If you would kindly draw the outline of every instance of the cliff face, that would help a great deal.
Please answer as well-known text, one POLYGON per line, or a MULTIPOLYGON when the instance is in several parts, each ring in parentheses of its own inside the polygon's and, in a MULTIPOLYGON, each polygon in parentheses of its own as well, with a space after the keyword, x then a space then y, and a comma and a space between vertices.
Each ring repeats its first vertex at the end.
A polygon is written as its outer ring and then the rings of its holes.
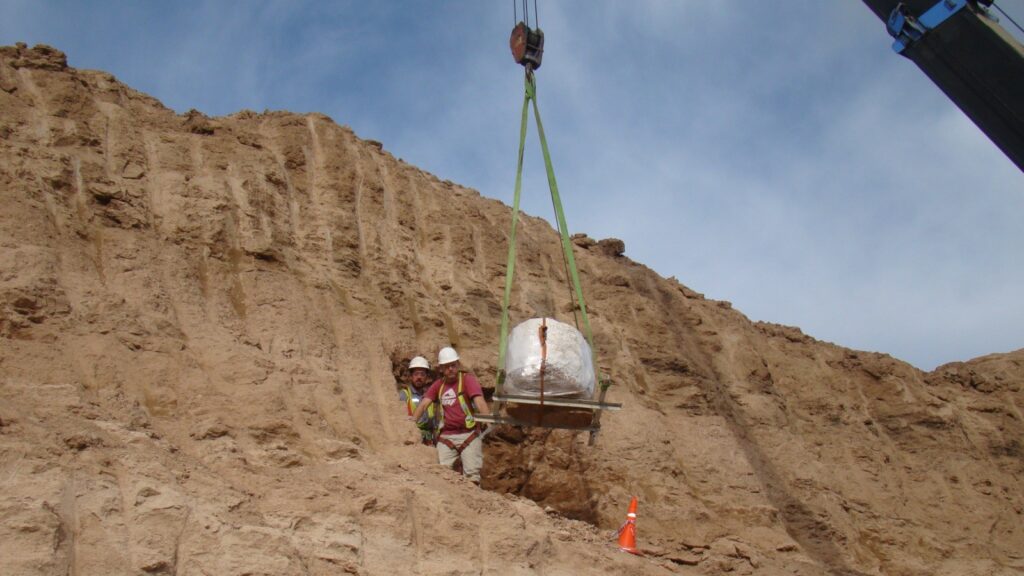
MULTIPOLYGON (((435 466, 432 450, 419 445, 394 392, 407 358, 453 344, 486 385, 493 385, 510 208, 412 167, 322 115, 242 112, 222 118, 177 114, 101 72, 70 69, 56 49, 0 47, 0 527, 0 574, 577 574, 745 574, 1020 574, 1024 569, 1024 391, 1024 350, 945 366, 926 374, 884 354, 857 352, 816 340, 791 327, 751 322, 727 303, 711 300, 624 257, 621 243, 576 237, 575 248, 602 366, 616 381, 608 398, 626 406, 605 416, 596 447, 568 432, 500 430, 486 440, 484 491, 435 466), (612 537, 633 494, 640 497, 639 539, 645 559, 617 552, 612 537)), ((544 314, 572 320, 557 235, 544 220, 528 217, 522 222, 512 322, 544 314)))

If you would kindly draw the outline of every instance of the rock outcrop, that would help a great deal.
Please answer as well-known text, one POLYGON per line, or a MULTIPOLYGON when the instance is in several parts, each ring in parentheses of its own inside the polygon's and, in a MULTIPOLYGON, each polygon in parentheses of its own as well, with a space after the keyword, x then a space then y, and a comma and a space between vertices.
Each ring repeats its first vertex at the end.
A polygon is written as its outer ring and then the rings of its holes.
MULTIPOLYGON (((452 343, 485 384, 494 382, 509 207, 409 165, 322 115, 246 111, 214 119, 194 110, 181 116, 103 72, 70 69, 63 54, 51 47, 0 47, 0 519, 0 574, 87 574, 765 574, 1006 575, 1024 572, 1024 350, 944 366, 927 374, 885 354, 855 351, 817 340, 792 327, 750 321, 728 303, 712 300, 627 258, 623 241, 574 237, 574 244, 602 366, 615 382, 609 398, 626 406, 606 415, 596 447, 572 432, 504 429, 488 437, 483 491, 436 465, 398 404, 394 387, 408 358, 452 343), (640 497, 639 542, 645 557, 619 553, 612 537, 633 494, 640 497)), ((556 233, 544 220, 526 216, 521 226, 513 322, 542 314, 571 320, 572 309, 556 233)))

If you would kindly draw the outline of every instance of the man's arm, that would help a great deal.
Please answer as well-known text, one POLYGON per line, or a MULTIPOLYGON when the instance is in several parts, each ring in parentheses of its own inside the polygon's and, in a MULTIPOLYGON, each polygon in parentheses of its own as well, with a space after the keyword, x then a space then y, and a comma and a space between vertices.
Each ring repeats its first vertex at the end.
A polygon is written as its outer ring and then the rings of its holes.
POLYGON ((474 405, 476 409, 477 414, 487 415, 491 414, 489 408, 483 396, 474 396, 472 399, 474 405))
POLYGON ((470 399, 475 409, 475 413, 485 415, 489 415, 490 411, 483 396, 483 392, 478 381, 470 372, 465 375, 465 382, 467 390, 467 396, 470 396, 470 399))

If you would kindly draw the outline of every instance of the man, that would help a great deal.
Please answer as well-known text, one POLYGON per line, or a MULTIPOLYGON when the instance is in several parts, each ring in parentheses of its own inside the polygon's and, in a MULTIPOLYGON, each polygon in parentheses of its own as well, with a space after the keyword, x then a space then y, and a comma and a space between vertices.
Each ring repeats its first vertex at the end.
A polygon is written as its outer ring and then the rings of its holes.
POLYGON ((444 347, 438 354, 438 366, 441 376, 428 389, 410 418, 415 421, 435 402, 440 399, 441 409, 437 414, 436 442, 439 464, 452 468, 461 457, 463 474, 476 484, 480 484, 480 472, 483 464, 482 441, 480 437, 483 425, 475 420, 469 402, 476 408, 476 413, 484 415, 490 414, 479 383, 472 374, 460 371, 459 355, 452 347, 444 347))
MULTIPOLYGON (((410 383, 399 391, 400 399, 406 404, 407 412, 410 416, 414 413, 428 387, 430 366, 428 361, 420 355, 411 359, 409 363, 410 383)), ((435 426, 434 419, 434 407, 429 407, 415 422, 421 436, 421 442, 426 445, 434 445, 435 426)))

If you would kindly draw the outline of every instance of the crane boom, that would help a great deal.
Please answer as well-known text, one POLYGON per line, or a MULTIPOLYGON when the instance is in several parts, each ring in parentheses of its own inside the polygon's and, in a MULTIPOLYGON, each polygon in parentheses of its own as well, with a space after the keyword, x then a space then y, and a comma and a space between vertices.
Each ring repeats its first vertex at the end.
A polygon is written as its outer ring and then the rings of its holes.
POLYGON ((894 39, 893 49, 911 60, 1024 172, 1024 46, 993 21, 985 7, 992 4, 992 0, 862 0, 886 25, 894 39))

